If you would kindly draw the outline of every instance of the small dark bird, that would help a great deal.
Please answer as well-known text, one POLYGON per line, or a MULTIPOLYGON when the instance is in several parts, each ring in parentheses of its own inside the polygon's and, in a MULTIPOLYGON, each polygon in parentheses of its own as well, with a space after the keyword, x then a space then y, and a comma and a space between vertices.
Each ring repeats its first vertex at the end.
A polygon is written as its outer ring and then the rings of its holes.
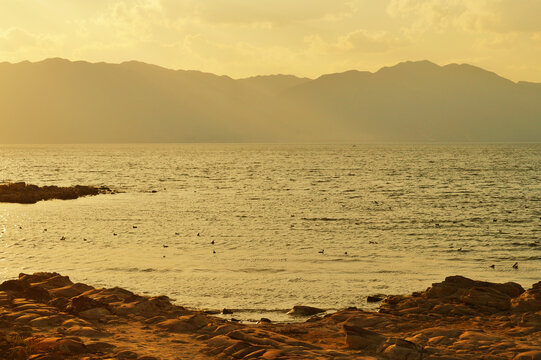
POLYGON ((19 229, 22 229, 22 226, 19 226, 19 229))
POLYGON ((163 255, 162 258, 165 258, 167 256, 163 255))
POLYGON ((318 252, 318 253, 323 254, 324 254, 324 249, 323 249, 318 252))
POLYGON ((117 236, 117 233, 113 233, 113 236, 117 236))
POLYGON ((214 239, 213 241, 212 239, 211 244, 214 245, 215 243, 214 239))
POLYGON ((440 227, 440 224, 438 223, 435 224, 436 227, 440 227))
POLYGON ((518 262, 516 262, 512 267, 513 269, 518 270, 518 262))
POLYGON ((344 255, 348 255, 348 254, 347 250, 344 254, 344 255))
POLYGON ((163 248, 168 248, 168 245, 163 245, 163 248))
POLYGON ((63 236, 59 239, 63 241, 64 240, 66 240, 65 236, 63 236))
POLYGON ((83 238, 83 241, 87 241, 87 239, 85 238, 83 238))
POLYGON ((216 254, 216 252, 217 251, 213 250, 213 254, 216 254))
POLYGON ((456 250, 460 252, 462 251, 462 248, 460 248, 458 249, 456 250))
POLYGON ((46 229, 42 230, 45 232, 48 230, 46 229))
POLYGON ((197 236, 200 236, 200 233, 197 233, 197 236))
POLYGON ((494 269, 495 267, 495 265, 493 264, 489 266, 491 267, 490 268, 494 269))
POLYGON ((177 232, 176 233, 175 231, 175 235, 178 236, 181 234, 177 232))
POLYGON ((133 228, 136 229, 138 227, 134 225, 133 228))

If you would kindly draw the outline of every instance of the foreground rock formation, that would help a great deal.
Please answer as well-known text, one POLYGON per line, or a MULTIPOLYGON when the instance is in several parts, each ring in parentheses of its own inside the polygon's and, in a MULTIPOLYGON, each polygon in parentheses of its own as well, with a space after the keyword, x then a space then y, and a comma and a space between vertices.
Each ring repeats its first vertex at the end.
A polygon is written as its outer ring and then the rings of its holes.
POLYGON ((75 199, 84 196, 95 195, 107 193, 114 193, 110 188, 104 187, 80 186, 80 185, 69 187, 45 186, 41 187, 35 185, 27 184, 23 182, 17 183, 0 184, 0 202, 20 203, 27 204, 32 204, 42 200, 57 199, 61 199, 65 200, 70 199, 75 199))
POLYGON ((541 359, 541 281, 526 291, 516 283, 498 284, 475 281, 458 276, 450 277, 422 292, 407 296, 390 296, 385 299, 378 314, 352 308, 321 317, 314 316, 304 323, 276 324, 263 321, 258 324, 240 324, 174 305, 165 296, 145 297, 120 288, 96 289, 88 285, 71 282, 68 277, 53 273, 36 273, 32 275, 21 274, 17 280, 7 280, 0 285, 0 359, 137 359, 141 360, 166 359, 393 359, 401 360, 422 359, 511 359, 524 360, 541 359))

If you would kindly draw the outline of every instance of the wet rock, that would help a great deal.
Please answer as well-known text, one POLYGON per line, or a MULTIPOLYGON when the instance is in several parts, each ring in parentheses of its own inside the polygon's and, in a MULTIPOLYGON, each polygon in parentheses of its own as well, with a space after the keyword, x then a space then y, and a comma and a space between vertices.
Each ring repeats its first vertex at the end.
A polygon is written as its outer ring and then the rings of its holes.
POLYGON ((222 314, 226 315, 227 314, 233 314, 233 311, 229 309, 224 308, 222 311, 222 314))
POLYGON ((325 310, 314 307, 297 305, 298 306, 294 306, 291 310, 287 312, 288 315, 295 316, 309 316, 325 312, 325 310))

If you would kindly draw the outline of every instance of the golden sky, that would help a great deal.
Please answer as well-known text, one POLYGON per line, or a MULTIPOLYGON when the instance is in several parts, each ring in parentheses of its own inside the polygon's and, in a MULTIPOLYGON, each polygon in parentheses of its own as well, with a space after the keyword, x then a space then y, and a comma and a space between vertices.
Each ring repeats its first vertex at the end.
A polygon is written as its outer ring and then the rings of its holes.
POLYGON ((427 59, 442 65, 454 62, 473 64, 495 72, 514 81, 523 80, 541 82, 541 0, 0 0, 0 61, 18 62, 24 60, 36 61, 51 57, 60 57, 77 60, 116 62, 137 60, 177 69, 194 69, 232 76, 236 78, 260 74, 284 73, 310 77, 353 69, 375 71, 381 67, 402 61, 427 59))

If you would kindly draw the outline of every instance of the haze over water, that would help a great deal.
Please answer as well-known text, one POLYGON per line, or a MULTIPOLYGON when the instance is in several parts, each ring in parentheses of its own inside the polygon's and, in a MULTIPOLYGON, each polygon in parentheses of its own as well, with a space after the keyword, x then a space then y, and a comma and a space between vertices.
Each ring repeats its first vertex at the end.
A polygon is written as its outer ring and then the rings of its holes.
MULTIPOLYGON (((30 205, 0 204, 0 278, 15 278, 20 272, 55 271, 69 275, 72 280, 99 286, 120 286, 143 294, 166 294, 187 307, 215 309, 257 309, 259 314, 249 313, 234 316, 247 319, 258 318, 263 309, 286 309, 299 304, 334 309, 350 306, 367 307, 365 295, 411 293, 454 274, 490 281, 515 281, 526 287, 539 280, 541 268, 541 144, 510 145, 219 145, 37 145, 0 147, 0 182, 24 181, 39 185, 107 185, 123 193, 67 201, 55 200, 30 205), (511 269, 516 261, 520 269, 511 269)), ((275 313, 271 319, 285 319, 284 315, 275 313)))

